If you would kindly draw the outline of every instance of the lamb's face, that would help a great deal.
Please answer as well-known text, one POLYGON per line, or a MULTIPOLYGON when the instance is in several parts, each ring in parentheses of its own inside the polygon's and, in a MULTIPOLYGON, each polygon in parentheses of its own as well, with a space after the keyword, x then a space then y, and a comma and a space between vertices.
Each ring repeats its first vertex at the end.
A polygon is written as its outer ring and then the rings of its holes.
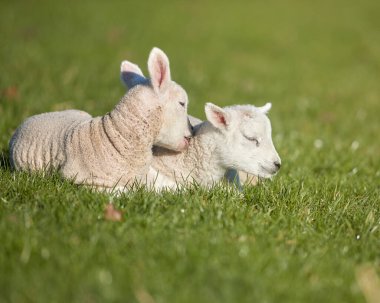
POLYGON ((127 61, 123 61, 121 67, 121 77, 123 82, 130 88, 143 83, 143 92, 147 97, 143 99, 147 106, 159 107, 162 112, 161 120, 162 124, 157 136, 154 140, 154 145, 161 146, 172 150, 181 151, 188 147, 190 138, 192 134, 191 130, 191 126, 188 121, 187 114, 188 97, 184 89, 173 81, 171 79, 169 61, 164 52, 157 48, 153 48, 149 56, 148 63, 148 67, 150 79, 145 78, 142 72, 138 66, 127 61))
POLYGON ((270 177, 277 173, 281 165, 281 160, 273 144, 271 134, 271 124, 266 114, 271 105, 267 105, 262 108, 256 108, 252 106, 237 106, 221 109, 223 118, 221 121, 226 124, 220 128, 219 150, 221 154, 221 158, 226 168, 232 168, 246 172, 250 174, 265 178, 270 177))
POLYGON ((257 176, 267 178, 277 173, 281 165, 281 160, 273 144, 271 134, 271 123, 266 115, 257 110, 250 113, 238 113, 240 121, 240 126, 238 122, 236 128, 231 130, 230 134, 235 143, 235 152, 231 155, 235 161, 236 168, 257 176))
POLYGON ((188 121, 187 115, 188 99, 186 92, 181 86, 172 81, 167 90, 161 98, 163 103, 162 107, 163 113, 163 123, 156 141, 155 145, 161 146, 172 150, 181 151, 188 147, 190 136, 191 138, 191 126, 188 121))

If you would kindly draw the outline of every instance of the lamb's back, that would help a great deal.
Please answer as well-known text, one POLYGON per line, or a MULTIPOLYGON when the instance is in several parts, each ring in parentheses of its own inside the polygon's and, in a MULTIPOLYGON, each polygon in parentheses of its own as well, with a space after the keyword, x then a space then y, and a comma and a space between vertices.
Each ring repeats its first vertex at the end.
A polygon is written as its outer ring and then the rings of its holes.
POLYGON ((56 169, 61 165, 65 158, 64 149, 64 142, 66 134, 71 128, 84 121, 92 118, 88 113, 77 110, 64 110, 66 111, 52 112, 35 115, 28 118, 18 127, 10 141, 10 158, 12 166, 18 170, 34 170, 56 169))

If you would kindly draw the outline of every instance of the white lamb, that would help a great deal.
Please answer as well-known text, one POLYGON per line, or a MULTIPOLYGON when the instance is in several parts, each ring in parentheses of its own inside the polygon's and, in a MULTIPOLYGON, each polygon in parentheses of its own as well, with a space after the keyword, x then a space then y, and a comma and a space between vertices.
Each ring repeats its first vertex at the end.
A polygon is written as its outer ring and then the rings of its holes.
MULTIPOLYGON (((241 189, 242 185, 257 185, 258 181, 258 177, 254 175, 252 175, 242 171, 238 171, 235 169, 228 169, 225 174, 225 179, 228 183, 233 184, 238 188, 241 189)), ((189 121, 193 129, 194 128, 198 128, 199 126, 203 121, 197 118, 190 115, 188 115, 189 121)))
MULTIPOLYGON (((272 106, 268 103, 262 107, 256 107, 249 105, 239 105, 222 108, 208 102, 205 107, 205 111, 208 121, 202 122, 196 126, 188 149, 181 153, 167 150, 160 147, 154 147, 154 158, 148 174, 148 184, 158 190, 165 188, 171 189, 193 182, 208 187, 221 180, 228 170, 242 171, 255 176, 266 178, 273 176, 280 169, 281 161, 272 141, 271 134, 271 124, 266 114, 272 106)), ((195 118, 191 118, 192 122, 196 122, 195 118)))
POLYGON ((64 178, 74 179, 74 183, 90 185, 103 189, 121 188, 126 187, 136 181, 144 180, 152 160, 152 146, 155 145, 179 151, 183 150, 188 146, 191 133, 187 118, 187 110, 188 98, 185 90, 171 79, 169 61, 166 55, 157 48, 153 48, 148 59, 148 67, 150 79, 145 78, 139 67, 125 60, 121 66, 122 78, 130 89, 112 111, 103 116, 94 118, 85 112, 76 110, 69 110, 58 112, 45 113, 28 118, 19 126, 10 141, 10 157, 13 167, 18 170, 35 170, 57 169, 64 178))

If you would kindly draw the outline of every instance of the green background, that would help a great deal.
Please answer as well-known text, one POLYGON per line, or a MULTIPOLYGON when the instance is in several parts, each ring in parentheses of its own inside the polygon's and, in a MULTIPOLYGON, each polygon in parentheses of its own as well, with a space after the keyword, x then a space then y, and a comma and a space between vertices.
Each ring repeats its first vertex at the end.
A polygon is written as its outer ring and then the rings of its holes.
POLYGON ((379 159, 380 143, 380 1, 360 1, 272 1, 4 1, 0 2, 0 240, 0 302, 366 302, 360 283, 362 265, 380 273, 380 163, 379 159), (172 78, 187 90, 190 100, 189 113, 204 119, 203 107, 205 102, 213 102, 221 106, 246 103, 261 105, 270 100, 273 105, 270 115, 273 129, 273 139, 283 163, 280 173, 271 181, 245 188, 242 195, 231 193, 220 187, 209 190, 193 188, 186 192, 155 194, 140 190, 115 198, 80 188, 53 175, 45 177, 37 174, 14 173, 9 169, 8 142, 15 128, 28 116, 42 112, 72 108, 82 109, 94 115, 101 115, 112 109, 125 92, 119 78, 120 61, 126 59, 138 64, 145 73, 148 54, 153 45, 162 48, 170 58, 172 78), (122 222, 104 221, 103 209, 110 200, 124 213, 122 222))

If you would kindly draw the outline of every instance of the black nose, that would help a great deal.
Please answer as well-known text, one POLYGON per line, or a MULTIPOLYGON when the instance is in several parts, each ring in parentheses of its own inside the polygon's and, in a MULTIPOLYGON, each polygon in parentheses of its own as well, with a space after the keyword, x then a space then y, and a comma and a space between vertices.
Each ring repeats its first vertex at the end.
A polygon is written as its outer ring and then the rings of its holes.
POLYGON ((275 161, 274 164, 278 170, 280 169, 281 165, 282 164, 278 161, 275 161))

